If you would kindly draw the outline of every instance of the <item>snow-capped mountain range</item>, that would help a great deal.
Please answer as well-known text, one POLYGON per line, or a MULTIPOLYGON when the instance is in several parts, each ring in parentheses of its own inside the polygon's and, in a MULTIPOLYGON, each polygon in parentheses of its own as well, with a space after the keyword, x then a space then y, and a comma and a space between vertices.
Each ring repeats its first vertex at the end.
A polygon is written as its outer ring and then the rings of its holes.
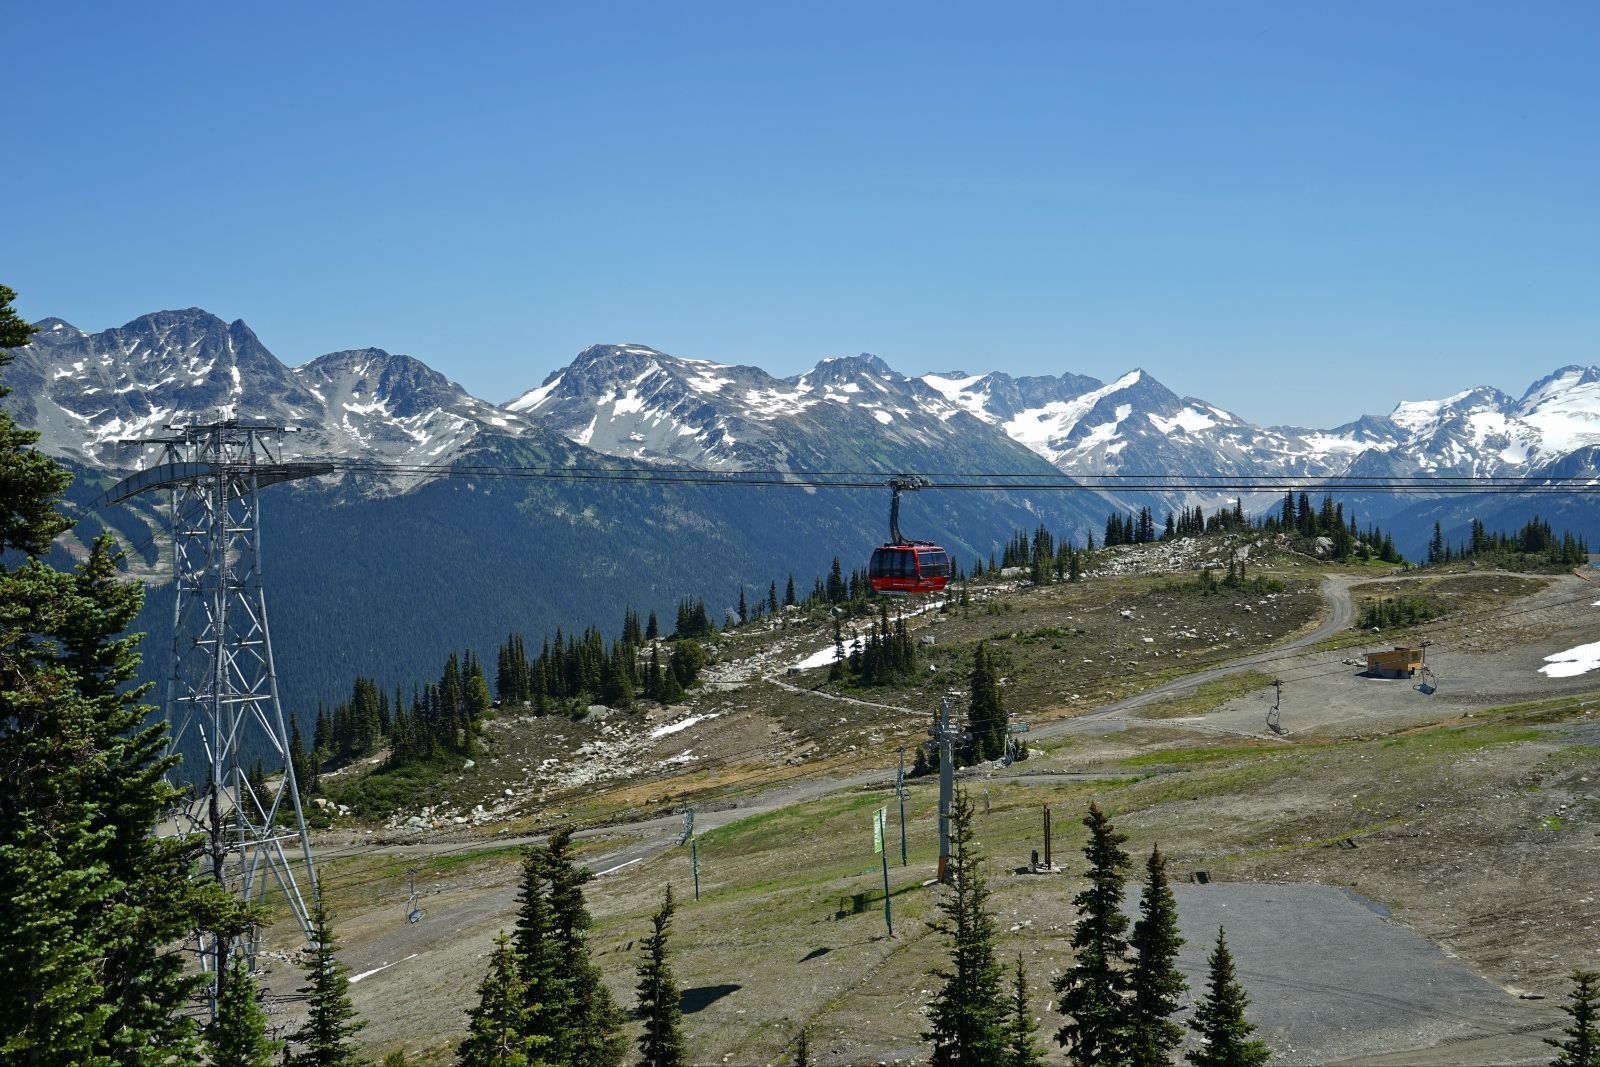
POLYGON ((1137 368, 1108 383, 1074 373, 1047 378, 953 372, 906 377, 871 355, 827 359, 803 374, 779 380, 756 368, 673 357, 640 345, 596 345, 505 406, 598 451, 635 460, 735 467, 781 462, 786 453, 774 445, 785 427, 805 425, 819 432, 900 436, 933 445, 953 434, 965 438, 987 431, 1023 446, 1066 474, 1169 473, 1303 476, 1309 480, 1347 473, 1528 474, 1577 450, 1600 444, 1600 368, 1568 366, 1536 382, 1518 400, 1486 386, 1434 401, 1402 401, 1386 416, 1368 416, 1329 430, 1257 426, 1210 402, 1176 394, 1137 368))
POLYGON ((540 431, 520 416, 485 403, 416 359, 375 349, 333 352, 292 370, 278 360, 242 320, 228 323, 197 308, 149 314, 117 328, 90 335, 59 319, 44 319, 32 344, 20 350, 4 378, 14 392, 5 403, 20 423, 42 431, 44 450, 92 467, 126 468, 138 465, 140 451, 118 443, 160 435, 165 426, 215 418, 219 413, 277 420, 300 431, 287 447, 288 455, 354 457, 418 464, 447 463, 483 432, 511 436, 540 431))
POLYGON ((1025 472, 1053 468, 1071 474, 1224 474, 1318 478, 1341 474, 1532 474, 1600 442, 1600 368, 1569 366, 1536 381, 1519 399, 1484 386, 1438 400, 1402 401, 1386 416, 1368 416, 1328 430, 1255 426, 1213 402, 1177 395, 1141 369, 1107 382, 1076 374, 1028 377, 952 372, 905 376, 872 355, 827 358, 803 374, 779 379, 756 367, 677 357, 637 344, 591 346, 536 387, 501 405, 484 402, 412 357, 371 349, 330 353, 294 369, 280 362, 241 320, 230 323, 194 308, 148 314, 122 327, 91 334, 50 318, 4 375, 13 392, 4 402, 20 423, 42 430, 44 449, 94 468, 135 467, 139 456, 116 442, 156 434, 166 425, 227 412, 282 421, 301 430, 289 454, 445 464, 488 439, 560 436, 579 448, 631 461, 739 469, 1025 472))
MULTIPOLYGON (((1435 401, 1413 401, 1331 430, 1254 426, 1214 402, 1177 396, 1141 369, 1107 382, 1074 374, 1040 378, 953 372, 905 376, 872 355, 830 359, 795 377, 664 354, 640 345, 597 345, 503 406, 483 401, 413 358, 370 349, 331 353, 290 369, 244 325, 190 309, 155 313, 94 334, 52 318, 1 373, 5 409, 80 473, 68 492, 80 523, 62 546, 69 555, 102 530, 113 529, 154 582, 139 627, 159 650, 171 616, 171 591, 163 587, 159 500, 96 511, 89 504, 113 479, 153 457, 116 442, 161 435, 167 425, 215 419, 219 412, 296 427, 285 457, 341 457, 420 465, 455 463, 566 466, 651 462, 705 467, 896 473, 1226 473, 1304 477, 1308 490, 1327 474, 1481 473, 1600 477, 1600 368, 1567 367, 1543 378, 1518 399, 1484 388, 1435 401)), ((512 617, 531 632, 619 618, 624 607, 665 610, 686 593, 731 607, 746 585, 824 573, 835 555, 856 566, 885 534, 887 493, 532 481, 344 476, 274 489, 266 561, 274 577, 275 650, 290 701, 303 710, 344 693, 355 673, 407 682, 462 643, 489 649, 512 617)), ((903 517, 912 536, 934 537, 964 559, 987 557, 1012 531, 1042 523, 1075 539, 1100 529, 1112 508, 1180 503, 1158 495, 919 493, 903 517)), ((1515 529, 1534 511, 1596 539, 1600 526, 1587 498, 1412 496, 1345 498, 1362 522, 1380 522, 1414 554, 1439 520, 1452 539, 1476 516, 1495 529, 1515 529)))

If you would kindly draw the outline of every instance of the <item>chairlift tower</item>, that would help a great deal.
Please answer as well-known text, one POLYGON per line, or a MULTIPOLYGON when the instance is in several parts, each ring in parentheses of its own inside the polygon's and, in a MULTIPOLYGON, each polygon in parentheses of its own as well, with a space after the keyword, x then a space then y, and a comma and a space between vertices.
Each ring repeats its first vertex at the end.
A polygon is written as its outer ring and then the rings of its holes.
MULTIPOLYGON (((205 764, 187 767, 194 792, 156 830, 162 835, 204 835, 207 847, 197 876, 214 878, 248 901, 259 901, 276 884, 308 941, 311 935, 309 900, 316 894, 315 870, 279 695, 262 583, 259 490, 269 484, 333 473, 332 463, 282 462, 279 438, 288 428, 230 418, 212 423, 167 427, 174 435, 137 443, 162 447, 160 462, 125 478, 99 498, 97 507, 118 503, 139 494, 164 490, 169 494, 172 573, 175 592, 170 670, 163 709, 170 726, 169 752, 199 753, 205 764), (282 761, 282 774, 266 783, 250 782, 243 761, 256 756, 282 761)), ((200 933, 200 965, 211 977, 213 1014, 216 980, 234 946, 212 932, 200 933)), ((253 962, 259 943, 253 932, 239 949, 253 962)))

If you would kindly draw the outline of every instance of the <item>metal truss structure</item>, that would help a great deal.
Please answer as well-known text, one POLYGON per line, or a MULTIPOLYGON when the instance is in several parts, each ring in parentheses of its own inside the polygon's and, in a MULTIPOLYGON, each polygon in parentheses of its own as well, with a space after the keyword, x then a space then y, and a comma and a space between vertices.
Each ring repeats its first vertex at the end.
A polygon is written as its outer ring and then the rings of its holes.
MULTIPOLYGON (((287 428, 231 419, 207 424, 169 427, 176 435, 143 443, 163 446, 162 462, 126 478, 102 497, 100 504, 115 503, 145 492, 168 490, 175 594, 170 672, 164 709, 171 728, 170 749, 204 761, 184 765, 194 790, 157 832, 205 836, 206 849, 199 876, 215 878, 247 900, 259 902, 274 885, 281 892, 303 932, 310 938, 310 903, 316 891, 315 868, 289 748, 289 732, 279 697, 262 581, 259 490, 267 484, 331 473, 331 463, 282 463, 278 440, 287 428), (245 764, 254 758, 282 772, 252 781, 245 764)), ((214 934, 201 933, 200 966, 215 978, 235 948, 253 959, 259 944, 253 935, 237 947, 214 934)))

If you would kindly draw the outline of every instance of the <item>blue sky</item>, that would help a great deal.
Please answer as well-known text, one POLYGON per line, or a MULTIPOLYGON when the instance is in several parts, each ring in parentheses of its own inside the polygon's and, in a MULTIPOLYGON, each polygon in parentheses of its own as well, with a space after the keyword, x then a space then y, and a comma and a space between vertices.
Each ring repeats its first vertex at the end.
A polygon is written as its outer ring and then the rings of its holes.
POLYGON ((496 402, 534 385, 592 341, 639 341, 673 353, 796 373, 824 356, 872 350, 906 373, 953 369, 1113 376, 1133 366, 1257 421, 1323 425, 1486 382, 1515 392, 1556 365, 1600 362, 1600 4, 837 4, 31 4, 8 13, 9 159, 0 176, 9 219, 0 232, 0 274, 29 318, 55 314, 93 331, 159 308, 195 305, 248 323, 288 363, 364 344, 411 353, 496 402))

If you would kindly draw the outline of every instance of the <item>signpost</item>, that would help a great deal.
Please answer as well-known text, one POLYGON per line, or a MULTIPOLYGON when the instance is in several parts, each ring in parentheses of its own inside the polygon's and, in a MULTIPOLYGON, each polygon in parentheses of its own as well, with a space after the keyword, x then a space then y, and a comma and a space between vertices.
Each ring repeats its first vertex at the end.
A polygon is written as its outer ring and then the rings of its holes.
POLYGON ((884 891, 884 907, 886 927, 889 937, 893 937, 892 917, 887 852, 884 846, 884 841, 887 819, 887 805, 873 811, 874 837, 874 851, 881 855, 884 891))

